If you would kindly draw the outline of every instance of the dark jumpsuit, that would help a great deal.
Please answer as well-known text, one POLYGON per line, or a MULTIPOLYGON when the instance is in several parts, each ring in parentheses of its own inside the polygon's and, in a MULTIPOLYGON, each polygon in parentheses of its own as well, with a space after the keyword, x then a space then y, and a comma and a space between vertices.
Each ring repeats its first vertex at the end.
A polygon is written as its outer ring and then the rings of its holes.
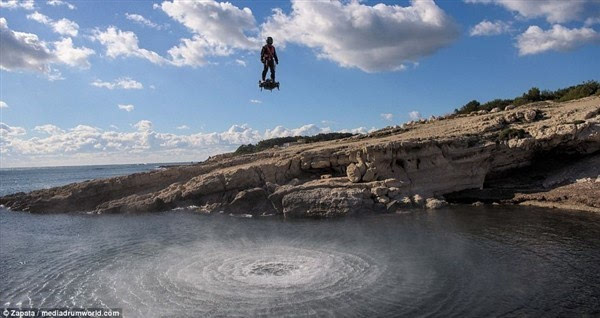
POLYGON ((261 61, 265 65, 262 74, 262 79, 264 82, 268 69, 270 69, 271 75, 271 79, 274 83, 275 79, 275 63, 279 64, 278 63, 278 59, 275 48, 274 46, 268 44, 263 46, 261 52, 261 61))

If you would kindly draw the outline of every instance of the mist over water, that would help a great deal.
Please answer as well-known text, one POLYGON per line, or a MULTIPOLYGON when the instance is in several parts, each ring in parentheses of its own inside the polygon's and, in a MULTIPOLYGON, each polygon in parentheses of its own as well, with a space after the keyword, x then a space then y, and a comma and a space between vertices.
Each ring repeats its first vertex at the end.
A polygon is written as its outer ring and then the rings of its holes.
MULTIPOLYGON (((135 215, 34 215, 0 209, 0 305, 14 307, 92 307, 123 308, 126 317, 273 316, 339 316, 358 317, 403 316, 444 316, 470 317, 493 316, 600 316, 600 215, 521 207, 486 207, 452 206, 442 210, 324 220, 286 220, 275 217, 250 219, 216 215, 203 215, 182 211, 135 215)), ((152 165, 23 169, 0 169, 1 195, 84 180, 157 169, 152 165)))
POLYGON ((490 208, 454 207, 430 212, 421 211, 407 214, 326 220, 284 220, 277 218, 246 219, 178 212, 137 215, 35 215, 0 210, 0 300, 3 305, 30 307, 76 306, 122 307, 127 317, 180 316, 318 316, 416 316, 563 315, 600 315, 600 215, 527 208, 490 208))

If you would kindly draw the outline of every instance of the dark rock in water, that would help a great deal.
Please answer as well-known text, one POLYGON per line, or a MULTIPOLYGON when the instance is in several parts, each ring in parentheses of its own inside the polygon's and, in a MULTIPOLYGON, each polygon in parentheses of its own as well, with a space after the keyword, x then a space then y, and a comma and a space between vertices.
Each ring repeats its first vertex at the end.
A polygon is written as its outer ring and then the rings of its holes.
POLYGON ((262 188, 254 188, 252 189, 240 191, 235 197, 232 202, 227 205, 225 209, 226 212, 234 214, 249 214, 253 215, 270 214, 275 214, 276 212, 268 198, 267 192, 262 188))

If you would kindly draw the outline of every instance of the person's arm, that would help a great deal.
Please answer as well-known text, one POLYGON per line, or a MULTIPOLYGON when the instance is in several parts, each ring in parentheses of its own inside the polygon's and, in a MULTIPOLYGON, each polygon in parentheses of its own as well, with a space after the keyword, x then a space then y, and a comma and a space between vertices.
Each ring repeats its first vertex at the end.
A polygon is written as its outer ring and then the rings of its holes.
POLYGON ((276 50, 277 49, 273 48, 274 58, 276 64, 278 64, 278 59, 277 55, 276 50))
POLYGON ((261 50, 260 57, 261 64, 262 63, 264 63, 264 59, 265 47, 263 46, 261 50))

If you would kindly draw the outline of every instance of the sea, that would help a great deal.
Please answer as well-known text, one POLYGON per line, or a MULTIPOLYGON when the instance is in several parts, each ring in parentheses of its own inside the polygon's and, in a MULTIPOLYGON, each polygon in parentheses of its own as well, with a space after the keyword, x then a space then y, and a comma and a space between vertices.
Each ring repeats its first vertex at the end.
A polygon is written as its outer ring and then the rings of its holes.
MULTIPOLYGON (((207 215, 185 210, 140 214, 101 215, 72 214, 33 214, 0 209, 0 308, 97 308, 121 310, 123 317, 558 317, 600 317, 600 214, 517 206, 488 206, 452 205, 442 209, 405 211, 401 213, 327 219, 287 219, 280 217, 241 218, 222 214, 207 215)), ((0 169, 0 195, 24 192, 82 181, 160 169, 160 164, 0 169)))

